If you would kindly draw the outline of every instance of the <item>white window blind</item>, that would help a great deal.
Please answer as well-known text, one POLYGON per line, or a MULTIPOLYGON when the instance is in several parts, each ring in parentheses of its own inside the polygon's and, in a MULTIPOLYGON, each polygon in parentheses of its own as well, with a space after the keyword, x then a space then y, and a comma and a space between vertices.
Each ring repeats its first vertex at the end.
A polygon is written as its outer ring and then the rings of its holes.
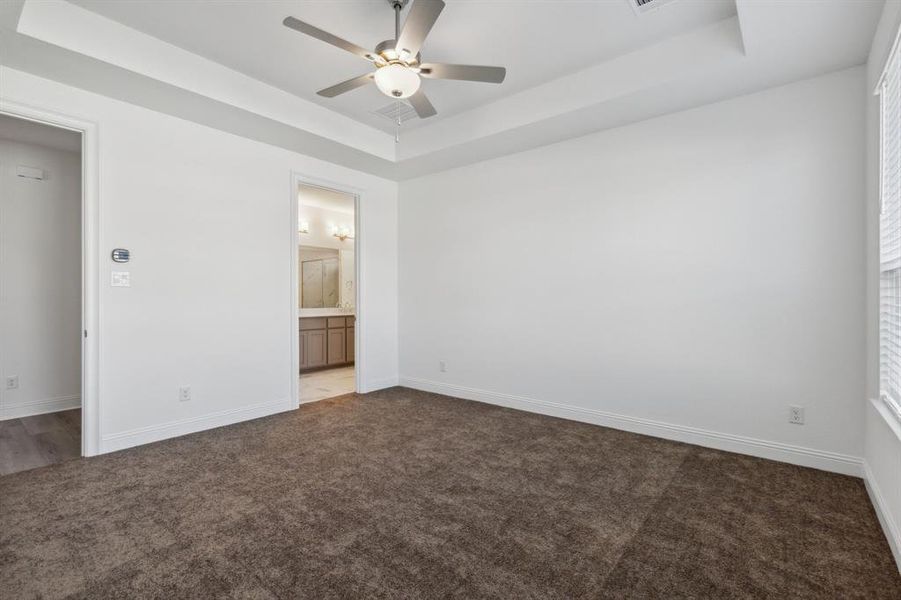
POLYGON ((880 225, 880 381, 882 398, 901 417, 901 57, 896 44, 886 66, 880 89, 881 123, 880 129, 881 147, 881 173, 880 190, 881 202, 880 225))

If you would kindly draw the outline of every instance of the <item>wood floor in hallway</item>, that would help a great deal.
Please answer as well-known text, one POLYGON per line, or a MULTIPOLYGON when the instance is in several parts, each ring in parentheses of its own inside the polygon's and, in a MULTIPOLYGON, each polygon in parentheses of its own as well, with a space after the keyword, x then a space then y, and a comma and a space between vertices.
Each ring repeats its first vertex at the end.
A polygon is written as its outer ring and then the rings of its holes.
POLYGON ((81 409, 71 410, 0 421, 0 476, 53 464, 81 456, 81 409))

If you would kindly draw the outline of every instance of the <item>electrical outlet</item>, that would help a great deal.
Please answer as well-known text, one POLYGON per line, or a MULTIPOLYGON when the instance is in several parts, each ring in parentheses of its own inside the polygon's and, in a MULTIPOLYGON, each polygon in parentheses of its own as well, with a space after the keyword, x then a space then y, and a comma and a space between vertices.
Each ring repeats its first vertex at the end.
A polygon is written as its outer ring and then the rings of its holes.
POLYGON ((191 390, 190 386, 181 386, 179 389, 179 400, 183 402, 191 400, 191 390))
POLYGON ((19 387, 19 377, 20 376, 16 375, 6 377, 5 382, 5 387, 7 390, 16 389, 19 387))
POLYGON ((444 361, 439 361, 439 371, 442 372, 446 372, 446 362, 444 361))
POLYGON ((799 406, 790 406, 789 419, 789 423, 803 425, 805 419, 804 412, 804 408, 799 406))

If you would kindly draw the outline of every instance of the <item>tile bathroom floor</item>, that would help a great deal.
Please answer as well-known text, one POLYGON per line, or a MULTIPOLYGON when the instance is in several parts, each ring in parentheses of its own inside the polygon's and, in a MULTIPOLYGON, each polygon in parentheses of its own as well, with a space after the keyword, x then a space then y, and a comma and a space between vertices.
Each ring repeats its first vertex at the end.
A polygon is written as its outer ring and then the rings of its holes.
POLYGON ((353 393, 355 390, 355 381, 354 366, 349 366, 301 374, 299 388, 300 400, 301 404, 353 393))

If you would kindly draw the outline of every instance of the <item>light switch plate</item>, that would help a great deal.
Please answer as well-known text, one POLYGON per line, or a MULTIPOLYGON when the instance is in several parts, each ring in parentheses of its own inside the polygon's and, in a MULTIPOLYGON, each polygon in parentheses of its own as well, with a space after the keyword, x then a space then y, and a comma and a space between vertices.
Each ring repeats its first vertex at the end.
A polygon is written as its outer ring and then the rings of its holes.
POLYGON ((130 287, 130 272, 124 271, 111 271, 111 287, 130 287))

